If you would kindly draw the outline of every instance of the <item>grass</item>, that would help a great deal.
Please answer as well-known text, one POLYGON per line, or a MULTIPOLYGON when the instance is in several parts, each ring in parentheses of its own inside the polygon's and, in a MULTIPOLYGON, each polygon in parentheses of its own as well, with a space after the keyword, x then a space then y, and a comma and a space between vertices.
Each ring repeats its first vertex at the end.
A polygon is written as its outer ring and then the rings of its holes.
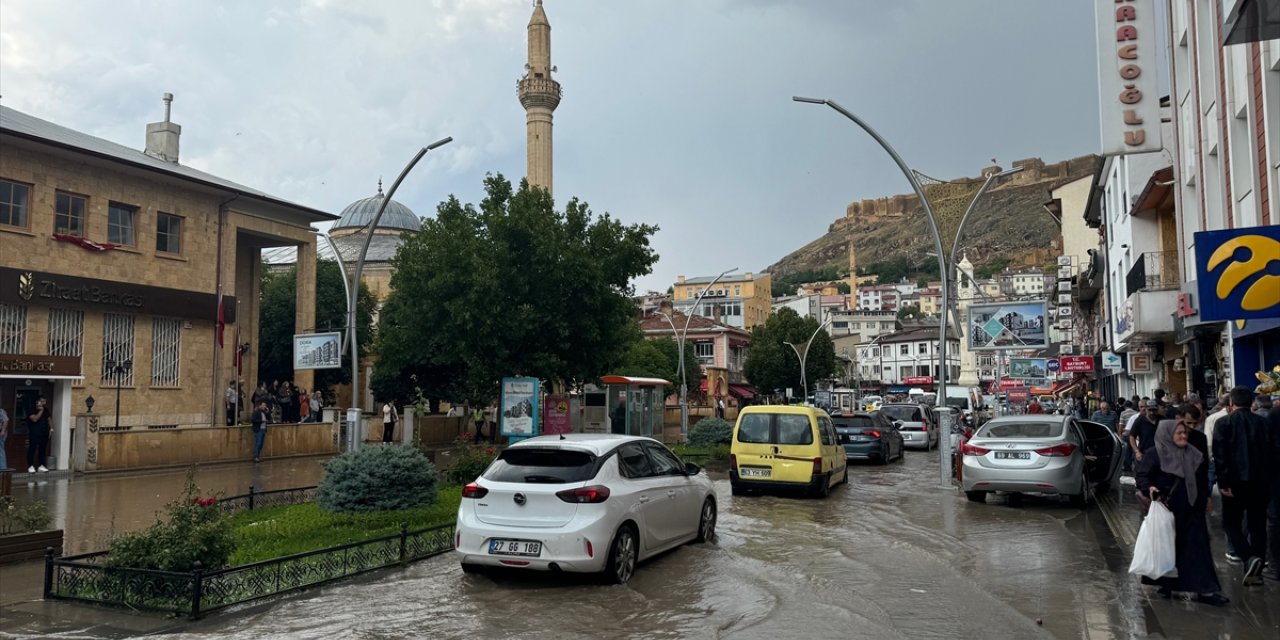
POLYGON ((232 517, 236 549, 229 565, 237 566, 293 554, 399 533, 400 524, 405 521, 411 530, 453 523, 461 500, 461 486, 441 486, 435 503, 427 507, 351 515, 334 514, 322 510, 314 503, 258 509, 243 512, 232 517))

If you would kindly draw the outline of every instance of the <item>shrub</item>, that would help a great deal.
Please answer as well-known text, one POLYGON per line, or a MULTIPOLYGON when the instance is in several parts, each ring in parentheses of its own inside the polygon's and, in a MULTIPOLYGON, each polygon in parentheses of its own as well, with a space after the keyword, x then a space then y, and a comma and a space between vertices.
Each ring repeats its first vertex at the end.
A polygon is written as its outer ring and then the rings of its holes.
POLYGON ((354 513, 415 508, 432 504, 436 500, 437 491, 435 466, 416 448, 405 446, 375 445, 344 453, 324 463, 325 474, 318 486, 316 502, 320 508, 333 513, 354 513))
POLYGON ((206 571, 226 567, 233 549, 233 540, 230 522, 219 506, 215 496, 201 496, 192 471, 188 472, 183 495, 166 506, 167 520, 159 519, 146 530, 116 537, 110 541, 106 566, 181 572, 193 571, 197 560, 206 571))
POLYGON ((704 448, 719 444, 731 444, 733 424, 719 418, 709 417, 698 421, 689 431, 688 439, 691 446, 700 448, 704 448))
POLYGON ((451 484, 466 484, 472 482, 482 474, 497 456, 497 450, 492 446, 485 444, 474 444, 464 436, 455 440, 450 456, 452 463, 445 473, 445 481, 451 484))
POLYGON ((46 530, 52 521, 52 517, 45 502, 37 501, 24 505, 18 505, 11 496, 0 497, 0 535, 46 530))

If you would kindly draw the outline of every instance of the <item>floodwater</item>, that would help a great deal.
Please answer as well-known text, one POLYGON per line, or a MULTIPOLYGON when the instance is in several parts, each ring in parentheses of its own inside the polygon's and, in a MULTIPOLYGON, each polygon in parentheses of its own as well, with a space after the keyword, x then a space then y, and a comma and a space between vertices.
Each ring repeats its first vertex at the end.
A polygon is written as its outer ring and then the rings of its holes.
MULTIPOLYGON (((1027 499, 1018 506, 967 503, 962 496, 936 487, 936 453, 908 453, 905 463, 851 468, 851 482, 824 500, 764 496, 732 497, 724 473, 714 474, 721 509, 717 540, 713 544, 687 545, 641 566, 628 586, 604 586, 574 576, 543 574, 463 575, 451 554, 304 593, 267 605, 251 605, 192 624, 179 638, 561 638, 807 638, 1103 638, 1144 636, 1152 615, 1146 593, 1124 575, 1126 567, 1098 508, 1083 512, 1050 500, 1027 499)), ((1195 619, 1220 633, 1224 612, 1199 608, 1195 619)), ((1217 636, 1192 632, 1184 637, 1217 636)))

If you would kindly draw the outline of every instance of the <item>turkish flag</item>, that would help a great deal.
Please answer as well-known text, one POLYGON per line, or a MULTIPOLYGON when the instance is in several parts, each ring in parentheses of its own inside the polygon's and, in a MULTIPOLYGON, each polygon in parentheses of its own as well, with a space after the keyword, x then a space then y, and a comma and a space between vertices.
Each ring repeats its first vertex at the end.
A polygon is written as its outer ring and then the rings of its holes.
POLYGON ((223 347, 224 345, 223 333, 225 328, 225 312, 223 298, 223 294, 219 291, 217 302, 217 343, 219 347, 223 347))

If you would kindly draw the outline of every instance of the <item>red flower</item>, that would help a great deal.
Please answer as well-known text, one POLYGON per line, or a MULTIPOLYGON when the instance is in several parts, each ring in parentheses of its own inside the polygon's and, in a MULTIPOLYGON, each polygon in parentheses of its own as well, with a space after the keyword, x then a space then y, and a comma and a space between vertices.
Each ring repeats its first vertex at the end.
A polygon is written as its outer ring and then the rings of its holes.
POLYGON ((486 448, 484 451, 485 455, 494 455, 495 451, 491 448, 486 448))

